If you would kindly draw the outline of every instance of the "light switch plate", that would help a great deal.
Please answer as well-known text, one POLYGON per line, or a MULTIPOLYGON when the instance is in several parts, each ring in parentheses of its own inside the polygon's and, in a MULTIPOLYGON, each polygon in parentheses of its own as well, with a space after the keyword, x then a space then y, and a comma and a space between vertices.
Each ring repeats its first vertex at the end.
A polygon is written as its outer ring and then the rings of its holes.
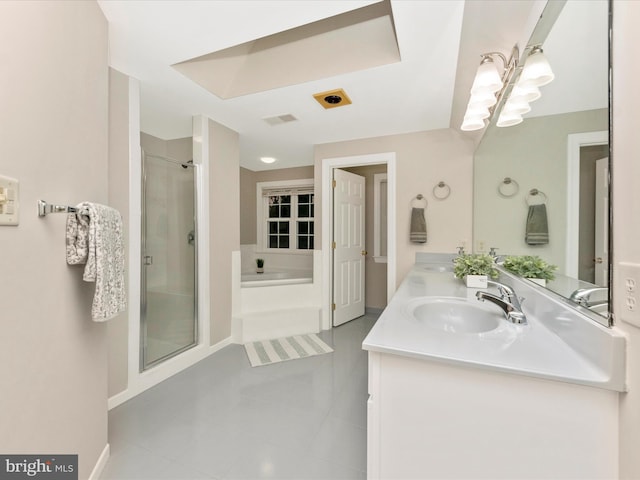
POLYGON ((616 317, 627 323, 640 327, 640 264, 624 262, 619 262, 617 270, 617 278, 618 280, 615 294, 622 296, 622 301, 619 303, 621 312, 616 312, 616 317))
POLYGON ((8 177, 0 176, 0 226, 17 226, 19 223, 19 184, 18 180, 8 177))

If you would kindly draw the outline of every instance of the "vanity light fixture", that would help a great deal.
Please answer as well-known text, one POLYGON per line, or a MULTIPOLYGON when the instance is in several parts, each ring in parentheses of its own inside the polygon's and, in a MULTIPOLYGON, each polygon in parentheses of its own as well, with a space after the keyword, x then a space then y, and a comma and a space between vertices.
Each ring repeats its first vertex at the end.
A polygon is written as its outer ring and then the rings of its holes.
POLYGON ((482 59, 471 89, 471 95, 461 128, 464 131, 480 130, 486 126, 485 120, 489 120, 505 94, 509 96, 505 101, 496 125, 502 127, 517 125, 523 121, 522 116, 531 110, 529 103, 540 98, 541 94, 538 87, 548 84, 554 79, 554 75, 540 45, 527 47, 530 51, 518 78, 516 72, 520 70, 518 63, 519 51, 517 45, 512 48, 511 56, 508 61, 505 56, 498 52, 493 52, 482 54, 482 59), (502 60, 503 68, 501 72, 496 67, 494 61, 495 56, 502 60), (507 92, 509 85, 513 85, 511 91, 507 92), (518 82, 511 83, 516 77, 518 82))
POLYGON ((504 106, 496 123, 497 127, 506 127, 518 124, 523 121, 522 115, 531 110, 529 103, 538 99, 541 95, 538 87, 548 84, 554 79, 554 75, 540 45, 534 45, 531 49, 525 61, 523 69, 504 106))
POLYGON ((489 52, 481 55, 481 62, 477 70, 471 90, 471 95, 462 125, 460 130, 467 131, 478 130, 484 128, 485 124, 484 120, 490 118, 493 108, 502 96, 513 75, 518 64, 519 49, 516 44, 512 50, 511 56, 508 60, 501 52, 489 52), (498 57, 502 62, 502 69, 500 72, 494 61, 498 57))

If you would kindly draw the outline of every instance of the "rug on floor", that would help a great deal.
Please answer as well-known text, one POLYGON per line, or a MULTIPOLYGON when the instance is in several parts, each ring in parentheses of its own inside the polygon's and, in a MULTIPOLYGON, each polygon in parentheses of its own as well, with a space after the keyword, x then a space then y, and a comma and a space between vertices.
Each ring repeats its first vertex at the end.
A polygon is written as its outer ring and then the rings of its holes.
POLYGON ((267 365, 274 363, 308 357, 333 352, 332 348, 324 342, 315 334, 305 334, 269 340, 258 341, 245 344, 245 349, 252 367, 267 365))

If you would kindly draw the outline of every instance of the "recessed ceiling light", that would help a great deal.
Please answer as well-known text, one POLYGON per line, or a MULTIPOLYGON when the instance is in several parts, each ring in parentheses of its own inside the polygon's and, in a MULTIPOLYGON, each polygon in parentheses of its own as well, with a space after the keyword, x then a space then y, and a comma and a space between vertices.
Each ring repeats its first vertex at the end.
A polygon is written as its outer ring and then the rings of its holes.
POLYGON ((270 164, 275 162, 276 160, 275 158, 271 157, 261 157, 260 159, 263 163, 270 164))

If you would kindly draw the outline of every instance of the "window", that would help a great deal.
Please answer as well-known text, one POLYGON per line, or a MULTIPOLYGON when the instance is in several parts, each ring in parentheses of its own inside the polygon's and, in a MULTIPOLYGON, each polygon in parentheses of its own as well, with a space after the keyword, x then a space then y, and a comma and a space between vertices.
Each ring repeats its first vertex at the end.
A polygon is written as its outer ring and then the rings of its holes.
POLYGON ((263 182, 258 184, 259 204, 258 226, 259 238, 262 242, 262 249, 292 252, 299 251, 310 251, 314 249, 314 204, 313 179, 305 180, 281 182, 263 182))

